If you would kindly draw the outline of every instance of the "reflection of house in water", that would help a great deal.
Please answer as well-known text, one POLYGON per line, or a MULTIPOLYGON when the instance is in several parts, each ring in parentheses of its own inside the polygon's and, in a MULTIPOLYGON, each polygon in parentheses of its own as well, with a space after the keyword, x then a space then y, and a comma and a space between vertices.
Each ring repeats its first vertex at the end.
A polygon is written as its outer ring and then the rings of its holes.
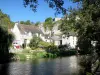
MULTIPOLYGON (((42 23, 38 26, 40 27, 32 25, 24 25, 19 23, 15 23, 14 28, 10 30, 12 31, 12 32, 15 36, 14 44, 17 43, 15 44, 22 45, 24 43, 25 45, 25 42, 27 46, 29 44, 31 39, 32 39, 32 37, 36 35, 36 36, 41 38, 43 41, 48 42, 54 42, 54 45, 58 45, 56 46, 63 45, 68 45, 72 48, 75 48, 77 40, 76 34, 72 32, 70 32, 68 37, 62 34, 62 33, 58 28, 59 24, 54 25, 53 29, 52 30, 52 34, 51 31, 47 29, 45 32, 45 30, 42 23)), ((59 20, 61 19, 56 19, 53 21, 59 20)))

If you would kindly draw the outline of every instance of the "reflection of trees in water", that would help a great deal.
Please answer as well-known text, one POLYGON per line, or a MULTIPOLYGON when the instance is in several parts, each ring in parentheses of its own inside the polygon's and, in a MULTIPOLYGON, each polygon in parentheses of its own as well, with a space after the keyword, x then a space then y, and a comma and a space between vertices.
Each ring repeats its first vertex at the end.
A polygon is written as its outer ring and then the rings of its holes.
POLYGON ((80 66, 78 69, 77 57, 73 56, 71 57, 65 57, 53 59, 41 59, 33 60, 33 62, 29 63, 31 62, 12 62, 8 64, 4 64, 1 66, 0 64, 0 75, 83 75, 81 74, 82 72, 81 70, 79 74, 79 72, 80 66), (72 64, 75 65, 77 66, 74 66, 70 67, 70 63, 73 62, 72 64))
POLYGON ((31 71, 31 75, 34 75, 32 74, 37 75, 55 75, 53 71, 55 71, 54 67, 55 67, 56 64, 55 63, 53 59, 38 59, 40 60, 36 60, 32 62, 31 71), (34 64, 33 65, 33 63, 34 63, 34 64), (37 65, 37 63, 38 63, 38 64, 37 65), (52 65, 51 66, 51 64, 52 64, 52 65))
POLYGON ((82 75, 86 74, 86 72, 94 73, 92 71, 93 66, 92 68, 92 64, 94 64, 94 63, 97 59, 98 58, 97 54, 93 55, 94 54, 90 55, 84 55, 79 57, 79 63, 83 69, 84 70, 80 70, 80 72, 84 73, 80 75, 82 75))
POLYGON ((0 65, 0 75, 9 75, 8 70, 9 64, 4 64, 0 65))

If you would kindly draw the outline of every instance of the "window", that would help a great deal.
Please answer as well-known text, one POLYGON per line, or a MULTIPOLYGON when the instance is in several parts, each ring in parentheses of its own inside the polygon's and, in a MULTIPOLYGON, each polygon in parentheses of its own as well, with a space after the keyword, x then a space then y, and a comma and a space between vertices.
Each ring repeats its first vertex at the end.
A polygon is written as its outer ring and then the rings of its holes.
POLYGON ((60 45, 62 45, 62 40, 60 40, 60 45))
POLYGON ((73 43, 74 45, 74 41, 73 39, 73 43))

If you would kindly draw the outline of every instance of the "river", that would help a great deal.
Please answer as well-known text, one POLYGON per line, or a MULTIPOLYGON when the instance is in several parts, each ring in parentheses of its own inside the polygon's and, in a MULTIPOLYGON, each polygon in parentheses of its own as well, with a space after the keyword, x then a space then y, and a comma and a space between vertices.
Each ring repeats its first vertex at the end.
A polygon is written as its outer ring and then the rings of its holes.
POLYGON ((23 61, 11 62, 6 64, 0 65, 0 75, 81 75, 79 74, 80 72, 81 67, 78 63, 78 61, 79 61, 77 56, 69 56, 71 57, 66 57, 51 59, 43 59, 45 58, 41 59, 36 59, 32 61, 28 61, 22 62, 23 61))

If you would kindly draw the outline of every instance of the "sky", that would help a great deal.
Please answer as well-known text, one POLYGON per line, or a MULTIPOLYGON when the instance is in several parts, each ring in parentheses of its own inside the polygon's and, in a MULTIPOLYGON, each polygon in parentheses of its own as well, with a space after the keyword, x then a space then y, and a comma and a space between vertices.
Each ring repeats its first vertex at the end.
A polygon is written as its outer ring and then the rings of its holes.
MULTIPOLYGON (((20 21, 24 21, 29 20, 33 22, 38 22, 36 21, 44 22, 46 18, 50 17, 55 18, 55 15, 54 16, 55 10, 50 8, 49 8, 47 3, 44 2, 44 0, 39 0, 39 5, 37 9, 37 12, 34 13, 31 9, 32 8, 27 7, 25 8, 23 4, 23 0, 0 0, 0 8, 2 11, 10 16, 11 21, 15 22, 20 21)), ((72 2, 68 0, 64 0, 65 2, 64 3, 64 7, 67 8, 71 6, 73 7, 77 7, 77 4, 73 3, 72 2)), ((56 17, 61 18, 59 17, 63 17, 63 15, 61 14, 57 15, 56 17)))

